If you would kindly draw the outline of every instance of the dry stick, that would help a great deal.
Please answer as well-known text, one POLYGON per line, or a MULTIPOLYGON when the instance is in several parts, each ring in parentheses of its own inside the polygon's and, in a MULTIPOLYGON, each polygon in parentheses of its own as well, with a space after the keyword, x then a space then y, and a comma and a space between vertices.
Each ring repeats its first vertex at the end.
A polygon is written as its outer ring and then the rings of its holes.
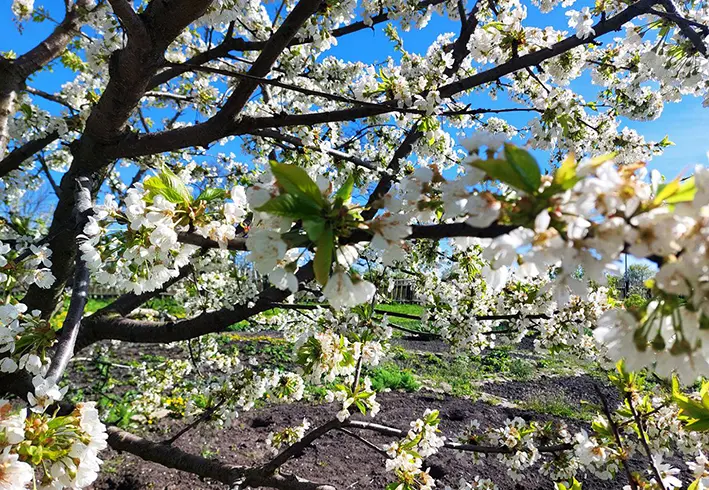
POLYGON ((380 454, 388 458, 389 457, 386 451, 382 449, 375 444, 352 432, 346 429, 342 428, 338 428, 339 431, 350 436, 355 439, 359 441, 378 452, 380 454))
POLYGON ((637 483, 632 475, 625 459, 626 455, 618 427, 614 421, 605 396, 602 392, 598 384, 594 383, 594 388, 601 402, 603 410, 608 420, 621 454, 621 462, 632 490, 638 490, 637 483))
POLYGON ((644 448, 654 474, 657 480, 657 483, 662 490, 666 490, 660 473, 655 464, 652 453, 647 441, 647 437, 644 429, 642 420, 635 408, 632 399, 632 393, 626 393, 625 397, 637 426, 639 433, 641 442, 644 448))
POLYGON ((358 386, 361 374, 362 365, 363 361, 363 355, 361 352, 360 355, 357 361, 355 377, 353 381, 351 391, 352 389, 353 395, 358 386))
POLYGON ((389 327, 393 329, 397 330, 417 336, 421 338, 421 340, 429 340, 442 339, 441 335, 436 333, 419 331, 407 328, 397 324, 389 323, 389 327))
MULTIPOLYGON (((58 382, 74 353, 75 346, 88 297, 89 279, 90 274, 87 265, 82 256, 80 248, 82 244, 88 240, 85 236, 79 235, 76 240, 77 250, 76 267, 70 302, 66 317, 62 325, 61 335, 46 377, 51 384, 58 382)), ((91 180, 87 177, 79 177, 76 182, 75 211, 75 217, 78 229, 83 231, 83 226, 88 220, 88 215, 92 209, 91 188, 91 180)))

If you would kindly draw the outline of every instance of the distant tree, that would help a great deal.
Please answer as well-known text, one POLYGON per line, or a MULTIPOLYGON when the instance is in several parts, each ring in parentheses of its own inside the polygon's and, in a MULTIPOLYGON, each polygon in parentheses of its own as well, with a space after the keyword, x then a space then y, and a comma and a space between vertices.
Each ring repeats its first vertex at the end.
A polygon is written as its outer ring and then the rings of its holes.
POLYGON ((618 293, 627 297, 636 294, 644 297, 647 289, 645 282, 655 276, 655 272, 652 267, 646 264, 633 264, 628 267, 627 273, 620 276, 613 276, 609 277, 609 286, 617 289, 618 293))

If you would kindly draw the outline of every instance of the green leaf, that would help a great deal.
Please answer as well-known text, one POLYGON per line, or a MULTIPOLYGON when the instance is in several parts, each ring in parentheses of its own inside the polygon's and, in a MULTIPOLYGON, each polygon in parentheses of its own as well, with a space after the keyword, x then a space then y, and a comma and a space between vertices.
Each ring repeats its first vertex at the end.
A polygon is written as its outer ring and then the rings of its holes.
POLYGON ((521 190, 527 190, 526 185, 517 172, 512 167, 510 163, 505 160, 495 159, 490 159, 488 160, 478 160, 472 163, 472 165, 482 170, 491 178, 499 181, 521 190))
POLYGON ((279 184, 285 189, 287 193, 294 194, 312 200, 315 205, 321 208, 325 206, 326 202, 316 183, 311 179, 305 170, 295 165, 283 164, 271 161, 271 170, 279 184))
POLYGON ((165 186, 170 191, 170 195, 179 196, 181 200, 177 201, 170 201, 175 203, 183 202, 187 204, 191 203, 192 199, 192 196, 189 190, 182 180, 166 166, 163 166, 158 176, 165 186))
POLYGON ((336 201, 339 201, 339 205, 349 203, 351 197, 353 192, 354 186, 354 176, 350 175, 343 184, 334 195, 336 201))
POLYGON ((678 192, 680 187, 680 181, 678 177, 670 182, 658 185, 657 193, 653 201, 654 204, 658 205, 678 192))
POLYGON ((686 428, 693 431, 704 432, 709 431, 709 418, 705 418, 703 419, 698 419, 688 424, 687 424, 686 428))
POLYGON ((355 403, 360 412, 364 415, 366 415, 366 406, 363 402, 358 400, 355 403))
POLYGON ((143 186, 148 192, 148 197, 152 199, 157 195, 161 195, 170 202, 177 204, 185 204, 189 205, 192 201, 192 196, 189 190, 181 179, 164 165, 160 172, 155 176, 149 178, 144 181, 143 186))
POLYGON ((207 202, 220 199, 224 199, 227 195, 227 193, 224 189, 214 188, 208 188, 203 191, 194 201, 203 201, 207 202))
POLYGON ((699 487, 700 480, 701 482, 701 477, 693 481, 689 486, 687 490, 697 490, 701 487, 699 487))
POLYGON ((522 180, 526 184, 526 189, 531 193, 536 193, 541 185, 541 173, 539 165, 531 154, 525 150, 510 144, 505 144, 505 155, 507 160, 515 171, 519 174, 522 180))
POLYGON ((305 247, 310 245, 310 240, 307 235, 297 230, 293 230, 282 234, 282 238, 286 241, 290 248, 296 248, 305 247))
POLYGON ((693 200, 696 193, 695 177, 693 176, 680 183, 679 187, 675 193, 668 198, 664 199, 666 203, 670 204, 674 204, 684 202, 689 202, 693 200))
POLYGON ((554 175, 554 184, 557 184, 561 189, 566 190, 570 189, 580 180, 576 172, 577 164, 574 153, 569 153, 554 175))
POLYGON ((675 143, 670 140, 668 135, 666 135, 661 141, 657 143, 657 145, 663 148, 671 146, 675 146, 675 143))
POLYGON ((184 202, 182 196, 177 192, 172 189, 167 188, 162 180, 158 176, 154 176, 147 179, 143 182, 143 187, 148 191, 147 195, 149 199, 154 199, 157 195, 161 195, 170 202, 178 204, 184 202))
POLYGON ((280 216, 296 219, 309 219, 319 217, 321 210, 315 206, 313 202, 306 198, 292 194, 282 194, 273 198, 256 210, 280 216))
POLYGON ((303 226, 307 233, 309 239, 313 242, 317 242, 325 228, 326 221, 322 219, 314 219, 310 220, 303 220, 303 226))
POLYGON ((329 278, 331 266, 333 258, 334 244, 334 235, 331 227, 327 226, 323 231, 317 243, 317 249, 314 260, 314 267, 315 277, 318 283, 324 286, 327 284, 329 278))

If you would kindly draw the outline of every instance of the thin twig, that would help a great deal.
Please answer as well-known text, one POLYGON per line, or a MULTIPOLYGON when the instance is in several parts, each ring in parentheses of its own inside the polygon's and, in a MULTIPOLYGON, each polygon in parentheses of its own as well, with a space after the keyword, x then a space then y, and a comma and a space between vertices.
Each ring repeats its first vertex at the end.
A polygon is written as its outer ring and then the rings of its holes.
POLYGON ((226 399, 221 399, 218 403, 201 414, 198 418, 171 437, 163 441, 162 440, 162 444, 169 445, 173 444, 175 442, 183 435, 211 417, 226 401, 226 399))
POLYGON ((643 426, 643 422, 636 410, 632 400, 632 393, 626 393, 625 397, 634 419, 638 428, 640 439, 649 460, 650 465, 657 480, 657 483, 662 490, 666 490, 660 473, 655 464, 650 447, 649 447, 646 434, 643 426))
POLYGON ((375 444, 352 432, 346 429, 342 428, 338 428, 339 431, 350 436, 355 439, 361 442, 367 446, 373 449, 383 456, 388 457, 387 452, 379 447, 375 444))
POLYGON ((637 484, 634 477, 632 475, 626 460, 626 452, 623 445, 621 436, 618 427, 613 419, 612 414, 608 406, 606 398, 598 385, 594 383, 594 388, 601 402, 603 410, 606 416, 619 449, 621 456, 620 460, 625 472, 632 490, 638 490, 637 484))

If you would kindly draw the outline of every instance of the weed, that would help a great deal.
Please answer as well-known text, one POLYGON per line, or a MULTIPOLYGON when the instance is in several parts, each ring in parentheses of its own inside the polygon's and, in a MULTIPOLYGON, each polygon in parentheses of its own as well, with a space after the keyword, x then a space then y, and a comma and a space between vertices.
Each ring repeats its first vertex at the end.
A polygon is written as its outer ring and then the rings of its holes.
POLYGON ((480 358, 481 370, 487 373, 499 373, 508 371, 510 366, 511 360, 508 349, 496 348, 490 350, 486 355, 480 358))
POLYGON ((383 391, 384 389, 399 390, 403 390, 409 392, 417 391, 421 386, 412 373, 408 370, 403 370, 394 364, 389 363, 371 371, 370 376, 372 387, 375 391, 383 391))
POLYGON ((444 387, 445 391, 458 396, 477 396, 477 391, 473 382, 480 378, 479 365, 472 356, 463 355, 453 356, 446 354, 425 353, 425 354, 395 350, 394 355, 395 362, 399 369, 415 373, 419 382, 425 385, 431 385, 439 387, 444 387))
POLYGON ((534 368, 533 364, 523 359, 515 358, 509 364, 509 371, 512 376, 517 379, 522 380, 527 380, 531 379, 534 373, 534 368))
POLYGON ((583 401, 577 406, 571 402, 561 393, 536 396, 519 403, 520 408, 555 416, 590 421, 600 411, 600 406, 583 401))
POLYGON ((206 446, 204 447, 203 447, 200 453, 203 458, 210 459, 216 457, 219 453, 219 449, 215 450, 210 449, 210 448, 206 446))
POLYGON ((315 401, 324 401, 327 395, 328 389, 324 386, 315 385, 307 384, 305 389, 306 393, 306 398, 315 401))

